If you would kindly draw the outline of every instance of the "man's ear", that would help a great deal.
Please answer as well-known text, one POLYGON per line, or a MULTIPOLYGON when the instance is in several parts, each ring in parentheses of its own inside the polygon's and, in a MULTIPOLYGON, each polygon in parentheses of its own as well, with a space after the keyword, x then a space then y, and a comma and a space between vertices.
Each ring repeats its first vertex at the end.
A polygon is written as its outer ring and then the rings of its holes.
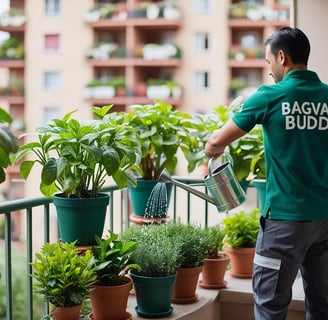
POLYGON ((283 50, 279 50, 277 55, 278 57, 278 63, 279 61, 281 65, 285 65, 287 58, 286 54, 283 50))

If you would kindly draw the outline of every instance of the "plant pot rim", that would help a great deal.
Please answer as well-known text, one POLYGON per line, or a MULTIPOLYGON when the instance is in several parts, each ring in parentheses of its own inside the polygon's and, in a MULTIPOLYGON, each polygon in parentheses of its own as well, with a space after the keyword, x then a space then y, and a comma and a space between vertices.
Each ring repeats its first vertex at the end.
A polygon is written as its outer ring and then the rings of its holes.
POLYGON ((226 254, 221 254, 223 255, 222 257, 214 258, 204 258, 204 261, 213 261, 224 260, 228 260, 230 259, 228 255, 229 254, 224 253, 226 254))
POLYGON ((130 270, 129 273, 131 276, 136 276, 140 278, 158 278, 158 279, 166 277, 176 276, 177 272, 177 270, 175 273, 163 275, 161 276, 156 276, 144 275, 140 274, 137 272, 133 270, 130 270))
POLYGON ((72 197, 68 197, 64 196, 64 192, 60 192, 56 193, 51 197, 56 198, 65 199, 73 201, 79 201, 95 199, 110 197, 108 196, 110 195, 104 192, 100 192, 98 193, 96 198, 91 197, 89 198, 72 197))

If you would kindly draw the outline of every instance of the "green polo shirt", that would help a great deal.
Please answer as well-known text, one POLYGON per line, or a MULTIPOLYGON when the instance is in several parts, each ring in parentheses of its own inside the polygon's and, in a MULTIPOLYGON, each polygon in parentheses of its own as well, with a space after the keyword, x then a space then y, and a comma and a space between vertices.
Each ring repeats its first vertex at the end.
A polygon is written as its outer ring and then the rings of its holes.
POLYGON ((320 81, 316 73, 308 70, 294 70, 286 74, 282 81, 273 85, 263 85, 251 96, 247 99, 238 112, 233 115, 233 121, 238 127, 248 132, 257 124, 262 124, 264 144, 266 164, 267 186, 266 201, 262 211, 263 215, 269 211, 269 217, 276 220, 305 221, 328 218, 328 86, 320 81))

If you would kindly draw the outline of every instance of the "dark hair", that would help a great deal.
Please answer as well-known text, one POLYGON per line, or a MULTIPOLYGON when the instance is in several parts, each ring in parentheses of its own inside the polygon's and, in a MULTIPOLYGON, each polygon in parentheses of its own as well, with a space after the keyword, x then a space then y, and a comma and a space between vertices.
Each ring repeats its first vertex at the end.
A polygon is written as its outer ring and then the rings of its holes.
POLYGON ((287 27, 283 27, 274 33, 265 41, 264 45, 270 45, 272 54, 276 57, 279 50, 283 50, 290 58, 295 65, 299 63, 307 65, 310 52, 310 43, 307 37, 300 29, 296 28, 287 27))

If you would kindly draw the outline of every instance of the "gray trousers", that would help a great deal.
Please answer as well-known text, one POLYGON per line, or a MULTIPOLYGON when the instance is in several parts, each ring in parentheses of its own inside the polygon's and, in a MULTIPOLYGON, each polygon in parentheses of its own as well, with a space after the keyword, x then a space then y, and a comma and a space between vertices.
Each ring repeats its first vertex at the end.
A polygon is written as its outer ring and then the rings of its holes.
POLYGON ((304 222, 274 221, 261 217, 260 222, 260 228, 256 248, 256 252, 254 260, 253 280, 254 302, 254 314, 256 320, 281 320, 286 319, 287 315, 288 307, 292 297, 292 287, 299 269, 301 273, 305 295, 306 316, 306 320, 328 320, 328 219, 316 221, 304 222))

